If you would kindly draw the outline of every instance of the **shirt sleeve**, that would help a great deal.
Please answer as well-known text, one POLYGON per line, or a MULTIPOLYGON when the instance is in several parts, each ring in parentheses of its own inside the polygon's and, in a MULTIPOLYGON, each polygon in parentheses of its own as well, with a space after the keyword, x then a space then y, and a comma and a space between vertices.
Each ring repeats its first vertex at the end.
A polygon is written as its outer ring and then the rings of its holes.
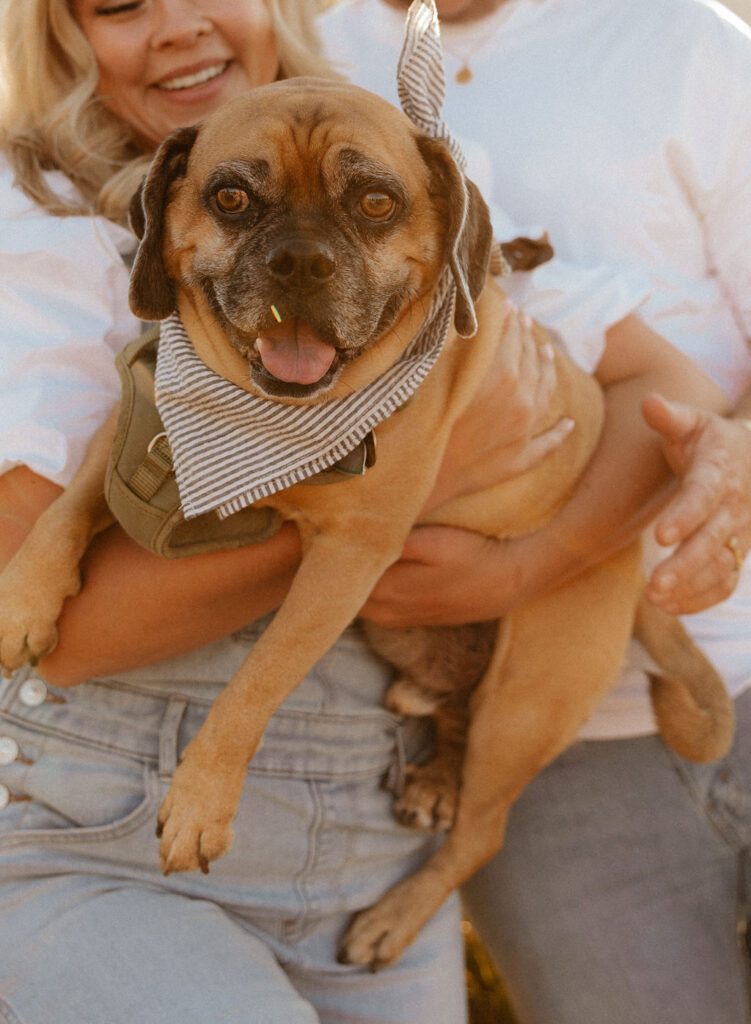
POLYGON ((0 474, 20 464, 65 487, 81 462, 89 440, 113 406, 121 390, 113 359, 118 350, 141 330, 127 306, 128 270, 122 254, 134 244, 130 234, 100 217, 53 217, 36 207, 11 185, 9 172, 0 173, 0 423, 0 474))

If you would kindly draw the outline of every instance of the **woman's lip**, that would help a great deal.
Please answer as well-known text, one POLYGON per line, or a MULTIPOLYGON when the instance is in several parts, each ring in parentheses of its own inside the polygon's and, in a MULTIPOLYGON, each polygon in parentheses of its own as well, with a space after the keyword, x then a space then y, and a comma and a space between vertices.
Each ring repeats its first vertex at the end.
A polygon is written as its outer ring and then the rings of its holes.
POLYGON ((210 83, 221 76, 228 68, 231 62, 229 59, 206 61, 173 72, 154 83, 154 87, 164 92, 171 93, 177 93, 191 91, 210 83))

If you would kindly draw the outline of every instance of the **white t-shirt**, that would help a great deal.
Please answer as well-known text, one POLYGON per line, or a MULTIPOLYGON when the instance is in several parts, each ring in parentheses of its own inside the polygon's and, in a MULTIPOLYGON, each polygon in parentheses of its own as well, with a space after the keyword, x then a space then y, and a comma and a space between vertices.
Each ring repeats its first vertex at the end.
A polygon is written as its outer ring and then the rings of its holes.
MULTIPOLYGON (((121 393, 114 364, 114 355, 142 329, 127 305, 128 269, 122 257, 134 249, 133 235, 103 218, 49 216, 12 185, 12 176, 6 164, 0 161, 0 474, 21 463, 54 482, 66 486, 78 467, 90 439, 121 393)), ((62 175, 53 175, 52 183, 59 195, 71 192, 62 175)))
MULTIPOLYGON (((639 312, 653 327, 693 358, 736 400, 751 385, 751 175, 751 32, 720 5, 698 0, 507 0, 491 15, 473 23, 442 25, 447 84, 445 120, 468 153, 469 172, 493 207, 502 207, 518 224, 535 224, 547 230, 557 254, 571 263, 595 266, 604 262, 627 274, 647 273, 650 292, 639 312), (473 75, 467 84, 456 84, 455 75, 466 64, 473 75)), ((354 82, 397 102, 395 70, 402 43, 404 12, 379 0, 343 0, 322 14, 319 26, 327 53, 354 82)), ((751 570, 748 566, 732 599, 685 622, 736 694, 751 684, 751 570)), ((633 663, 584 730, 584 737, 632 735, 655 730, 636 644, 633 663)), ((572 354, 591 369, 595 365, 586 336, 582 347, 569 331, 565 337, 572 354)), ((553 312, 542 320, 556 328, 553 312)))

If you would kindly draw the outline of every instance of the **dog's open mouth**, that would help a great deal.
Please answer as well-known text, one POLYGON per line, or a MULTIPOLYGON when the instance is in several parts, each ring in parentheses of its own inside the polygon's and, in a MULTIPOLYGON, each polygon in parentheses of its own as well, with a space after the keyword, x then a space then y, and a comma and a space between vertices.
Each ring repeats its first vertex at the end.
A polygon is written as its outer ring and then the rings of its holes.
POLYGON ((317 384, 333 369, 337 356, 337 349, 331 342, 321 337, 309 323, 296 316, 259 331, 255 344, 255 350, 266 372, 277 380, 285 383, 306 386, 317 384))

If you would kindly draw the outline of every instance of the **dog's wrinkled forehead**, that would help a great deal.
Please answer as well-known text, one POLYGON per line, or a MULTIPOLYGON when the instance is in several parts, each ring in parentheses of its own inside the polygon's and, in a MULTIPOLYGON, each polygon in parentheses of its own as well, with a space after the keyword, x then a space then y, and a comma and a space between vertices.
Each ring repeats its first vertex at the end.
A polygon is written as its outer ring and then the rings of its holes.
MULTIPOLYGON (((267 86, 232 101, 201 125, 189 162, 189 174, 196 183, 208 180, 218 165, 244 167, 259 187, 312 192, 342 175, 392 174, 418 177, 422 162, 416 159, 416 129, 402 112, 373 94, 347 84, 315 79, 297 79, 267 86)), ((407 186, 418 187, 425 183, 421 180, 407 181, 407 186)))

